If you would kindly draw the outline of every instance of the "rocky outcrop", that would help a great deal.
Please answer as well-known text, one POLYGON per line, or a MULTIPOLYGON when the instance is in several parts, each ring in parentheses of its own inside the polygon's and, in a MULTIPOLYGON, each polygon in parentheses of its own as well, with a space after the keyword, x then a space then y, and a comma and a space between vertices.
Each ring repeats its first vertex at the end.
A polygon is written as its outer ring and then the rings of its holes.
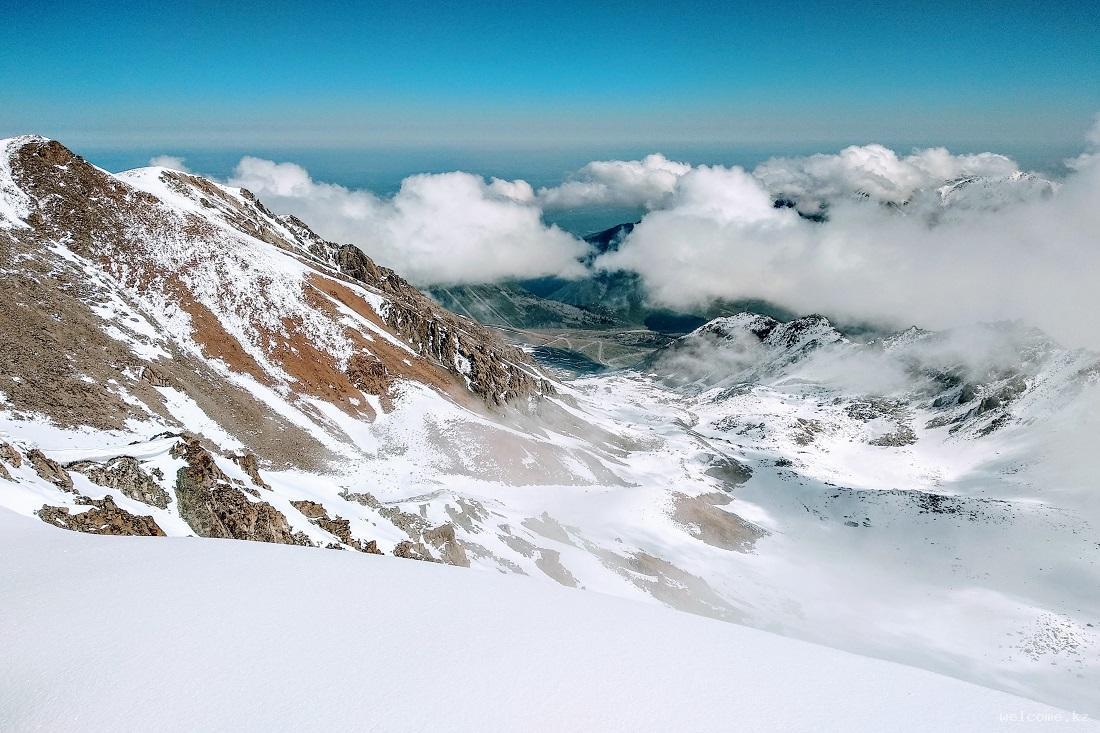
POLYGON ((372 508, 408 535, 412 539, 418 542, 423 532, 430 528, 430 523, 418 514, 403 511, 397 507, 385 505, 370 493, 355 493, 344 490, 341 494, 341 498, 372 508))
POLYGON ((439 562, 462 567, 469 567, 470 563, 463 545, 456 539, 454 526, 448 523, 438 526, 423 533, 420 540, 402 541, 395 546, 393 553, 396 557, 434 562, 439 562), (438 558, 429 547, 434 547, 439 554, 438 558))
POLYGON ((43 521, 61 528, 88 533, 106 535, 166 536, 150 515, 134 515, 118 507, 110 495, 100 499, 92 499, 82 496, 78 497, 76 503, 91 507, 85 511, 74 514, 66 507, 44 505, 37 513, 43 521))
POLYGON ((266 502, 250 499, 242 490, 233 485, 217 465, 212 455, 194 437, 187 437, 174 447, 172 455, 185 461, 186 465, 178 470, 175 489, 180 517, 200 536, 311 546, 308 536, 301 532, 294 532, 283 514, 266 502))
POLYGON ((255 454, 248 453, 237 455, 233 455, 232 459, 249 477, 256 486, 261 488, 270 490, 271 487, 264 481, 259 472, 259 462, 255 454))
MULTIPOLYGON (((456 538, 455 526, 448 522, 433 528, 428 520, 418 514, 402 511, 400 508, 384 504, 370 493, 354 493, 346 490, 339 495, 346 500, 370 507, 408 535, 410 539, 399 543, 395 548, 393 554, 398 557, 438 562, 469 568, 470 563, 463 543, 456 538), (439 554, 438 559, 429 548, 434 548, 439 554)), ((449 506, 447 511, 455 516, 449 506)))
POLYGON ((433 546, 439 551, 442 561, 448 564, 464 567, 469 567, 470 563, 463 546, 456 538, 454 525, 446 523, 423 533, 423 540, 433 546))
POLYGON ((388 394, 390 384, 389 375, 384 363, 381 359, 364 353, 356 353, 349 360, 346 373, 353 385, 366 394, 380 396, 388 394))
POLYGON ((450 313, 387 268, 380 267, 359 249, 349 244, 338 248, 337 259, 340 271, 347 276, 381 290, 392 299, 384 313, 385 323, 420 353, 469 383, 469 389, 490 404, 499 405, 517 398, 554 392, 551 384, 538 376, 529 359, 521 350, 506 345, 485 327, 450 313))
POLYGON ((720 480, 731 486, 737 486, 746 482, 752 477, 752 470, 750 466, 726 455, 716 455, 711 457, 709 465, 705 472, 706 475, 720 480))
POLYGON ((43 452, 36 448, 29 451, 27 457, 33 468, 40 477, 65 491, 74 492, 72 478, 62 465, 46 456, 43 452))
POLYGON ((142 381, 154 387, 167 387, 171 386, 170 380, 159 370, 151 366, 147 366, 142 369, 140 377, 142 381))
POLYGON ((8 443, 0 440, 0 460, 7 463, 18 469, 22 464, 22 456, 16 448, 8 443))
POLYGON ((338 538, 343 544, 359 551, 371 554, 384 554, 378 549, 376 540, 362 541, 352 535, 350 527, 350 521, 339 516, 334 519, 329 517, 326 509, 320 503, 307 500, 290 501, 294 507, 314 524, 338 538))
POLYGON ((871 445, 881 447, 902 447, 911 445, 917 442, 917 436, 910 426, 902 425, 897 430, 867 441, 871 445))
MULTIPOLYGON (((104 464, 90 461, 81 461, 68 464, 66 469, 81 473, 94 483, 100 486, 119 490, 124 496, 161 509, 167 508, 169 501, 169 495, 152 476, 144 471, 136 458, 128 456, 118 456, 104 464)), ((153 468, 154 472, 160 474, 159 469, 153 468)))
POLYGON ((4 479, 12 482, 14 479, 4 464, 6 463, 16 468, 22 466, 22 457, 18 451, 12 446, 4 441, 0 441, 0 479, 4 479))
POLYGON ((393 550, 393 556, 406 559, 412 559, 430 562, 441 562, 438 558, 434 557, 424 544, 419 542, 413 542, 405 540, 398 543, 393 550))

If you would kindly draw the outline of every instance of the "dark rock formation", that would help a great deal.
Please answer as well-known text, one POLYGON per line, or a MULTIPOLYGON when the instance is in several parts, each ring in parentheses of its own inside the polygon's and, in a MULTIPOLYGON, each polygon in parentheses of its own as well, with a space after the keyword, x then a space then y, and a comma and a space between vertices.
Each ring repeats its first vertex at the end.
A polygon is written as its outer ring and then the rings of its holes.
POLYGON ((67 469, 83 473, 91 482, 104 487, 116 489, 129 498, 163 509, 168 507, 169 495, 157 482, 154 477, 145 472, 137 459, 129 456, 118 456, 104 464, 90 461, 81 461, 68 464, 67 469))
POLYGON ((361 552, 372 554, 383 554, 378 548, 375 540, 363 542, 352 535, 350 527, 350 521, 339 516, 334 519, 330 518, 324 506, 317 502, 307 500, 291 501, 294 507, 314 524, 337 537, 341 542, 361 552))
POLYGON ((0 441, 0 461, 3 461, 17 468, 22 465, 22 457, 18 450, 13 446, 3 441, 0 441))
POLYGON ((246 453, 232 456, 232 458, 250 478, 255 485, 261 488, 270 490, 270 486, 264 481, 259 472, 259 465, 258 458, 253 453, 246 453))
POLYGON ((380 267, 359 249, 349 244, 338 248, 337 257, 340 271, 347 276, 380 289, 392 299, 385 313, 386 324, 423 356, 429 358, 457 376, 469 380, 469 388, 491 405, 499 405, 516 398, 553 392, 552 386, 535 372, 528 357, 519 349, 506 345, 485 327, 445 311, 429 298, 387 268, 380 267))
POLYGON ((187 437, 173 448, 172 456, 185 460, 187 465, 178 471, 175 489, 180 515, 199 536, 238 539, 308 546, 313 544, 304 533, 293 531, 284 515, 266 502, 250 500, 244 492, 234 486, 217 466, 211 454, 195 438, 187 437))
POLYGON ((37 448, 29 451, 27 457, 33 467, 40 477, 65 491, 73 492, 73 482, 71 477, 61 464, 49 458, 37 448))
POLYGON ((134 515, 118 507, 110 496, 99 499, 92 499, 82 496, 75 501, 92 508, 77 514, 71 514, 69 508, 44 505, 37 513, 42 520, 48 523, 66 529, 104 535, 166 536, 150 515, 134 515))

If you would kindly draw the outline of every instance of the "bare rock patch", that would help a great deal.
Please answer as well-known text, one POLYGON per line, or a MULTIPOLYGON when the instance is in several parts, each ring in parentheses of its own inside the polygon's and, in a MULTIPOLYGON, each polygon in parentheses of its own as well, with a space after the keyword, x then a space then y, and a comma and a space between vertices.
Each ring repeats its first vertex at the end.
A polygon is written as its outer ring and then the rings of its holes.
POLYGON ((145 472, 136 458, 129 456, 120 456, 103 463, 81 461, 68 464, 66 469, 84 474, 92 482, 100 486, 116 489, 129 498, 163 509, 167 508, 169 501, 169 495, 150 474, 145 472))
POLYGON ((92 499, 82 496, 77 499, 77 503, 92 507, 75 515, 66 507, 44 505, 37 513, 42 520, 55 526, 75 531, 104 535, 150 536, 165 536, 164 532, 149 515, 135 515, 117 506, 110 495, 100 499, 92 499))

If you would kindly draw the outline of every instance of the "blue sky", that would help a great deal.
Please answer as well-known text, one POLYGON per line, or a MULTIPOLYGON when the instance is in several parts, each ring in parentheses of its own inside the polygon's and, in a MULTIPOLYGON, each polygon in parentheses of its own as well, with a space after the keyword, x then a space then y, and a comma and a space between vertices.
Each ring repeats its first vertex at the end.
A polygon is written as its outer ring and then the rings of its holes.
POLYGON ((1071 145, 1080 140, 1100 105, 1100 6, 1090 2, 847 3, 510 3, 342 3, 256 2, 214 3, 16 3, 1 0, 6 18, 0 25, 0 136, 33 130, 90 149, 329 149, 409 146, 598 148, 605 146, 837 145, 872 141, 996 148, 1000 145, 1071 145))

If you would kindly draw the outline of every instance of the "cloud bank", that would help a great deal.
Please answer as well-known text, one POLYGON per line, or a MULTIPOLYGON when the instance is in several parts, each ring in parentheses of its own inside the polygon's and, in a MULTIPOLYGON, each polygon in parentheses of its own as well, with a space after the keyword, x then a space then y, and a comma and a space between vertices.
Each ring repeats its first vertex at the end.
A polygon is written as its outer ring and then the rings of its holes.
POLYGON ((1009 158, 996 154, 953 155, 945 148, 922 149, 903 157, 882 145, 871 145, 847 147, 838 154, 822 154, 792 158, 774 158, 758 166, 752 173, 774 196, 794 199, 804 210, 817 208, 821 203, 856 194, 865 195, 877 201, 898 204, 908 201, 917 191, 941 185, 947 181, 972 176, 1003 177, 1018 172, 1018 165, 1009 158))
MULTIPOLYGON (((302 166, 253 158, 242 158, 229 183, 251 189, 276 211, 297 214, 330 240, 353 243, 419 285, 479 283, 553 275, 576 278, 588 274, 579 261, 589 250, 583 242, 542 220, 543 210, 591 206, 642 206, 648 213, 617 250, 597 258, 594 268, 639 273, 653 305, 694 312, 716 301, 757 298, 800 313, 821 312, 836 318, 894 326, 917 325, 938 329, 982 321, 1018 319, 1033 323, 1066 343, 1100 347, 1100 239, 1100 123, 1080 156, 1067 162, 1068 175, 1059 185, 1020 170, 1012 159, 992 153, 956 156, 939 147, 901 155, 880 145, 852 146, 835 154, 774 158, 749 171, 738 167, 694 166, 654 154, 635 161, 594 161, 560 185, 535 190, 525 180, 487 179, 463 172, 410 176, 392 198, 314 180, 302 166), (828 220, 819 224, 798 215, 827 206, 828 220)), ((182 169, 182 159, 161 156, 156 163, 182 169)))
POLYGON ((646 215, 619 249, 596 260, 597 268, 639 272, 654 303, 688 311, 721 299, 761 298, 801 313, 818 312, 852 320, 941 328, 987 320, 1021 319, 1036 324, 1065 343, 1100 347, 1100 238, 1100 158, 1082 158, 1055 195, 1008 197, 1012 205, 975 207, 945 218, 928 218, 926 210, 868 204, 846 194, 861 190, 880 202, 902 203, 923 187, 941 185, 952 176, 996 176, 987 195, 995 202, 1002 192, 1034 180, 1016 173, 1013 161, 998 155, 952 156, 941 150, 924 151, 902 158, 874 145, 834 155, 769 161, 751 174, 739 168, 700 166, 681 176, 663 206, 646 215), (803 196, 832 202, 827 223, 808 222, 790 208, 774 208, 773 198, 792 189, 803 196))
POLYGON ((406 178, 393 198, 383 199, 369 192, 316 181, 299 165, 247 157, 240 161, 229 183, 252 191, 276 211, 296 214, 329 240, 354 243, 379 262, 394 269, 417 285, 484 283, 513 278, 531 278, 549 275, 576 277, 585 274, 579 259, 587 250, 586 245, 567 233, 542 221, 531 186, 523 181, 489 180, 463 172, 417 175, 406 178))
POLYGON ((568 180, 556 187, 541 188, 538 193, 538 202, 547 209, 561 209, 612 205, 656 207, 662 204, 673 191, 679 178, 692 170, 690 165, 669 160, 661 154, 652 154, 639 161, 593 161, 584 166, 568 180))

